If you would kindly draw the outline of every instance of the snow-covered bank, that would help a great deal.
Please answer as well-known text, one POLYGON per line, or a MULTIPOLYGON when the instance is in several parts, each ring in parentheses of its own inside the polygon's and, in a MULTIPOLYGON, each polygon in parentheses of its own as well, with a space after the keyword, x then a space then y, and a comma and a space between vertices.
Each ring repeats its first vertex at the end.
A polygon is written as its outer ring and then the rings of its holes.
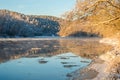
POLYGON ((106 38, 99 41, 102 43, 106 43, 113 46, 113 50, 110 51, 103 55, 102 55, 99 57, 100 59, 105 61, 104 64, 106 64, 105 69, 104 67, 105 70, 104 71, 108 73, 106 77, 103 76, 105 80, 120 80, 120 72, 117 71, 119 67, 120 70, 120 41, 117 39, 112 39, 106 38))
POLYGON ((104 38, 102 39, 98 42, 108 44, 114 46, 114 47, 119 45, 120 41, 116 38, 111 38, 113 39, 109 38, 104 38))
POLYGON ((73 76, 69 79, 72 80, 120 80, 120 70, 119 72, 120 66, 120 50, 119 43, 120 43, 118 39, 102 38, 104 39, 102 39, 98 42, 108 44, 113 46, 113 49, 104 54, 99 56, 95 59, 93 61, 89 66, 81 70, 80 69, 76 71, 71 74, 73 76))

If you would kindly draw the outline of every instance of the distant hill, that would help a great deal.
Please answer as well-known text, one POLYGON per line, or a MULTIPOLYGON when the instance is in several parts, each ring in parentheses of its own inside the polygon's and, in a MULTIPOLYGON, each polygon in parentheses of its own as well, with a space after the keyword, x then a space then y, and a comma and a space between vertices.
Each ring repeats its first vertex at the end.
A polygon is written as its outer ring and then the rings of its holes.
POLYGON ((41 36, 48 36, 57 35, 57 31, 58 33, 60 28, 60 23, 62 19, 56 17, 50 16, 45 16, 29 15, 25 15, 20 13, 7 10, 0 10, 0 36, 3 37, 18 37, 16 36, 25 37, 41 36))

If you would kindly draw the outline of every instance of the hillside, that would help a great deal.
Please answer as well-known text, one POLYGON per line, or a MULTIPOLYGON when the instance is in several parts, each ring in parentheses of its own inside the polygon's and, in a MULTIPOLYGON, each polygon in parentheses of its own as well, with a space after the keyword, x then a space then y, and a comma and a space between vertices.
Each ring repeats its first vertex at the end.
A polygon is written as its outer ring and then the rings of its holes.
POLYGON ((24 37, 42 36, 50 36, 57 35, 58 30, 59 31, 61 19, 56 17, 50 16, 45 16, 29 15, 25 15, 20 13, 7 10, 0 10, 0 36, 3 37, 13 37, 17 36, 24 37))
POLYGON ((66 25, 62 26, 62 27, 59 33, 62 36, 77 36, 77 37, 85 35, 88 36, 96 36, 105 37, 109 37, 113 36, 116 37, 120 36, 120 0, 76 0, 76 4, 74 9, 70 11, 65 13, 63 16, 66 20, 65 22, 64 20, 64 24, 66 25))
POLYGON ((11 11, 5 10, 0 10, 0 36, 3 37, 13 37, 17 36, 24 37, 43 36, 51 36, 56 35, 63 36, 84 37, 120 37, 120 1, 118 0, 76 0, 76 4, 74 8, 70 11, 66 12, 63 16, 63 18, 59 18, 51 16, 47 16, 41 15, 43 16, 35 15, 26 15, 19 13, 11 11))

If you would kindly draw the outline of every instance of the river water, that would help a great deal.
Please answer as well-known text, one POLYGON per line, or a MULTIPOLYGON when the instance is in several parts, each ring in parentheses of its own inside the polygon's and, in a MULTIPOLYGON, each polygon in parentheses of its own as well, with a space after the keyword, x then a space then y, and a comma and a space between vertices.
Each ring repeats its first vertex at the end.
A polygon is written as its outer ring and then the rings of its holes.
POLYGON ((85 39, 78 38, 74 39, 64 38, 60 39, 62 38, 37 38, 35 39, 29 38, 27 39, 0 39, 0 80, 65 80, 69 77, 71 77, 71 75, 69 74, 78 69, 81 69, 85 67, 90 64, 93 58, 105 52, 110 49, 110 47, 99 43, 99 39, 96 38, 90 39, 85 38, 85 39))

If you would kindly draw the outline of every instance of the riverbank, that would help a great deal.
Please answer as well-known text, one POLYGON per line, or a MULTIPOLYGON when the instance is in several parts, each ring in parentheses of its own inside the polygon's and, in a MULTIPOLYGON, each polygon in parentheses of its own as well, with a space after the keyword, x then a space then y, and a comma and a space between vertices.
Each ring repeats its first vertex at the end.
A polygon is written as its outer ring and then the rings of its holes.
POLYGON ((70 74, 73 76, 68 79, 71 80, 120 80, 120 51, 119 40, 115 39, 112 39, 106 38, 101 40, 100 39, 100 43, 108 44, 113 46, 113 49, 112 50, 107 52, 107 53, 101 55, 94 59, 91 64, 87 67, 82 69, 82 70, 80 69, 70 74))

